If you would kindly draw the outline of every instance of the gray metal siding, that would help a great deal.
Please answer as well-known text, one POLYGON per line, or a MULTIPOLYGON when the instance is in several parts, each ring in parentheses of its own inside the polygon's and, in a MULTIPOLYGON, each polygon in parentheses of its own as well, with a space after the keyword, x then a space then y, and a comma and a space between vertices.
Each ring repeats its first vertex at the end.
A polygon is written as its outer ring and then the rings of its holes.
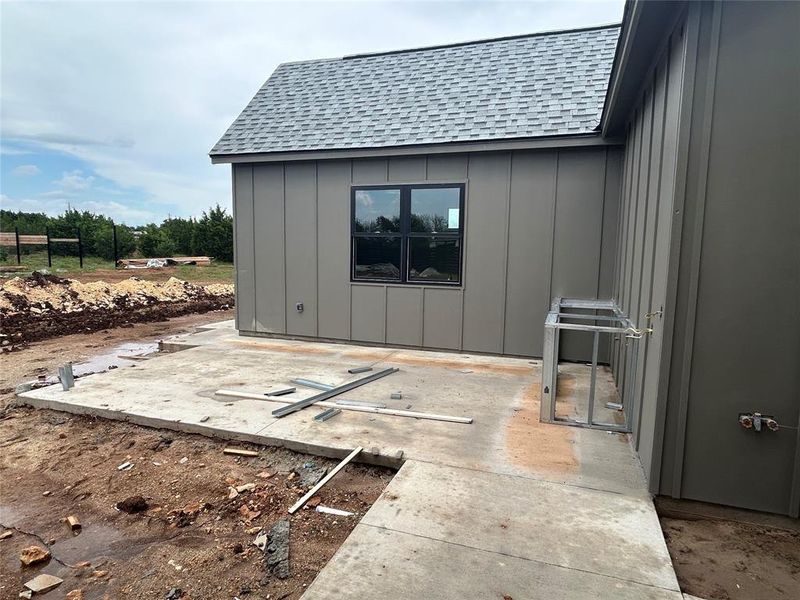
POLYGON ((253 187, 255 191, 253 203, 253 222, 245 225, 254 228, 254 256, 271 256, 274 260, 266 261, 257 260, 255 264, 255 327, 258 332, 285 333, 286 309, 285 305, 286 297, 284 219, 284 167, 280 165, 253 165, 253 187))
MULTIPOLYGON (((622 150, 614 146, 436 156, 422 156, 234 166, 238 192, 235 197, 237 236, 240 330, 246 333, 271 333, 387 344, 533 356, 541 356, 543 320, 553 294, 596 298, 599 290, 610 290, 618 208, 622 150), (350 281, 350 188, 351 184, 466 182, 465 236, 462 286, 454 287, 356 283, 350 281), (297 302, 305 304, 303 314, 294 310, 297 302), (255 211, 249 203, 255 197, 255 211)), ((565 358, 586 359, 583 340, 572 347, 567 342, 565 358)))
POLYGON ((684 385, 669 391, 675 435, 664 458, 671 476, 670 491, 678 496, 795 515, 800 511, 800 467, 797 429, 760 434, 741 429, 736 421, 739 412, 759 411, 771 415, 788 427, 797 427, 800 416, 800 305, 800 113, 796 110, 800 102, 800 4, 788 3, 724 3, 704 7, 693 110, 696 126, 689 152, 690 170, 682 252, 689 258, 681 263, 679 292, 687 306, 675 344, 685 354, 673 377, 684 385))
POLYGON ((237 326, 240 330, 255 331, 255 302, 256 298, 255 289, 255 263, 253 189, 253 167, 248 165, 241 168, 236 166, 233 170, 233 186, 235 227, 236 235, 234 248, 236 267, 236 318, 237 326))
MULTIPOLYGON (((663 320, 658 317, 649 322, 645 317, 646 313, 662 310, 666 301, 667 263, 665 259, 668 253, 672 230, 675 185, 674 174, 677 162, 677 139, 685 54, 684 31, 682 21, 668 38, 648 80, 643 83, 641 101, 630 122, 626 152, 620 233, 617 245, 617 269, 614 280, 614 297, 638 328, 653 327, 653 334, 640 340, 636 346, 637 368, 634 374, 632 424, 634 440, 647 476, 651 476, 653 451, 658 424, 655 420, 661 362, 661 345, 663 338, 663 320)), ((621 349, 628 341, 622 337, 615 344, 612 354, 612 364, 620 386, 627 380, 629 365, 621 360, 621 349)))
MULTIPOLYGON (((629 123, 614 295, 640 329, 648 325, 643 313, 661 310, 665 313, 652 321, 653 333, 639 342, 634 429, 635 443, 653 491, 692 499, 795 515, 800 511, 800 450, 797 428, 800 417, 800 226, 800 90, 800 3, 716 3, 691 3, 643 85, 641 100, 629 123), (759 434, 739 427, 738 413, 754 411, 773 415, 788 428, 759 434)), ((619 382, 623 380, 625 367, 615 351, 612 360, 619 382)))
POLYGON ((511 155, 506 154, 470 155, 469 166, 469 191, 466 208, 466 225, 465 236, 463 321, 462 346, 464 350, 497 353, 502 353, 505 311, 504 294, 497 292, 505 290, 507 245, 508 211, 511 155))

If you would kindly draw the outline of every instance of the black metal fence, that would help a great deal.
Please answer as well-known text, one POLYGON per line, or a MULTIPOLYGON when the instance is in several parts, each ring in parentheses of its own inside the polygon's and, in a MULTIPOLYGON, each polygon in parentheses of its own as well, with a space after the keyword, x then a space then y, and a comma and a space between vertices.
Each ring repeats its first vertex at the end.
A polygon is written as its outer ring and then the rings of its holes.
MULTIPOLYGON (((49 228, 45 230, 45 234, 20 234, 17 226, 13 232, 0 232, 0 246, 7 247, 14 247, 16 255, 16 261, 18 265, 22 265, 22 247, 28 245, 46 245, 48 266, 52 268, 52 259, 53 253, 52 244, 61 243, 67 243, 76 244, 80 267, 83 268, 84 258, 84 249, 80 228, 76 228, 74 237, 51 237, 49 228)), ((113 224, 112 229, 113 260, 116 269, 118 259, 118 246, 117 227, 113 224)))

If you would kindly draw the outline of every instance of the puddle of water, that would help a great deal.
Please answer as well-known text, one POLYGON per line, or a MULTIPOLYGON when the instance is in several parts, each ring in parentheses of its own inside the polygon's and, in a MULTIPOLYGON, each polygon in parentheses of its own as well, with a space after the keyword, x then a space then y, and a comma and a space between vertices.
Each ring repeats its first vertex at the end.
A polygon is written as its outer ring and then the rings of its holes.
MULTIPOLYGON (((100 373, 122 367, 132 366, 159 354, 169 353, 170 350, 161 349, 158 341, 141 343, 135 342, 121 344, 106 352, 95 355, 81 362, 73 363, 73 373, 76 378, 96 373, 100 373)), ((60 384, 58 376, 54 374, 50 374, 33 382, 34 387, 39 387, 60 384)))
MULTIPOLYGON (((75 532, 68 531, 68 526, 64 523, 64 533, 57 537, 57 541, 49 546, 54 557, 70 566, 87 560, 95 566, 105 559, 125 560, 141 551, 141 547, 163 539, 168 529, 166 525, 152 521, 147 525, 153 525, 146 538, 130 533, 126 534, 110 524, 94 522, 83 524, 83 528, 75 532)), ((39 512, 33 507, 31 511, 26 511, 24 507, 0 505, 0 520, 5 526, 16 527, 23 531, 41 534, 35 527, 39 512)), ((5 561, 7 568, 14 570, 20 568, 18 557, 8 552, 5 561)), ((14 536, 22 539, 29 540, 31 544, 42 545, 35 537, 26 536, 22 533, 16 531, 14 536)), ((56 566, 58 561, 51 560, 56 566)))
POLYGON ((73 373, 77 376, 104 371, 114 368, 133 365, 144 360, 151 355, 159 352, 159 342, 148 342, 146 343, 125 343, 117 346, 108 352, 96 355, 87 360, 73 365, 73 373))

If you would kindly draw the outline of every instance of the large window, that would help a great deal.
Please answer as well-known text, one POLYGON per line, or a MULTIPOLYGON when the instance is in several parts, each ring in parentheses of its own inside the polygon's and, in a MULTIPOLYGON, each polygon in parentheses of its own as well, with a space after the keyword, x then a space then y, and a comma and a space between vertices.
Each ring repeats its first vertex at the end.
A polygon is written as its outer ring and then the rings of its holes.
POLYGON ((429 184, 428 185, 364 186, 352 188, 352 279, 401 283, 459 284, 461 280, 461 269, 463 238, 464 184, 429 184))

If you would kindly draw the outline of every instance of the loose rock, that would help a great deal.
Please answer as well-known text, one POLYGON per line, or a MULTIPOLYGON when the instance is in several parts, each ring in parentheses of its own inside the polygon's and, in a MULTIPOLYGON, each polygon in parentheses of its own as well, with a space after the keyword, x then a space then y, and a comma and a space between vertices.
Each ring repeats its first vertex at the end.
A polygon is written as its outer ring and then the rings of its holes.
POLYGON ((148 509, 148 502, 141 496, 131 496, 116 504, 116 508, 129 514, 133 514, 145 511, 148 509))
POLYGON ((267 546, 267 565, 272 574, 280 579, 284 579, 290 577, 289 558, 289 540, 290 522, 286 519, 282 519, 274 524, 267 534, 269 542, 267 546))
POLYGON ((59 586, 64 580, 49 574, 41 574, 23 585, 35 594, 43 594, 59 586))
POLYGON ((49 560, 51 557, 50 551, 38 546, 31 546, 23 549, 20 555, 20 562, 25 566, 29 566, 49 560))

